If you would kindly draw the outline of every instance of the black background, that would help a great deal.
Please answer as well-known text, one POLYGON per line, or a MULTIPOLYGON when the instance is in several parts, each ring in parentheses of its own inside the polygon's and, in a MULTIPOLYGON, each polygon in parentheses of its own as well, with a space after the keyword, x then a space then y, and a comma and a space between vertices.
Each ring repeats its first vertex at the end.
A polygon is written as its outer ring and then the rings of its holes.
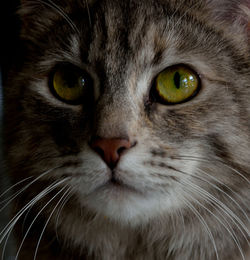
POLYGON ((1 69, 3 74, 3 80, 4 80, 9 69, 12 66, 17 62, 17 57, 19 56, 20 48, 20 42, 18 37, 20 29, 20 22, 17 13, 17 11, 20 6, 20 1, 16 0, 1 0, 0 6, 1 14, 0 12, 1 18, 1 35, 0 39, 1 43, 0 47, 1 51, 1 57, 0 61, 1 65, 1 69))
MULTIPOLYGON (((0 0, 0 53, 0 194, 6 190, 11 186, 10 182, 5 172, 5 168, 4 164, 2 147, 3 143, 2 130, 2 107, 3 103, 2 96, 2 85, 1 78, 3 81, 4 86, 6 81, 9 69, 14 66, 18 63, 18 58, 21 51, 19 37, 18 37, 20 29, 20 22, 16 13, 20 5, 20 2, 16 0, 0 0)), ((14 258, 16 250, 15 243, 11 233, 10 239, 6 247, 4 259, 9 260, 14 258)), ((4 211, 0 213, 0 233, 2 230, 10 220, 10 212, 11 210, 9 205, 4 211)), ((3 256, 1 252, 3 248, 0 244, 0 257, 3 256)), ((11 195, 10 193, 7 193, 7 197, 11 195)))

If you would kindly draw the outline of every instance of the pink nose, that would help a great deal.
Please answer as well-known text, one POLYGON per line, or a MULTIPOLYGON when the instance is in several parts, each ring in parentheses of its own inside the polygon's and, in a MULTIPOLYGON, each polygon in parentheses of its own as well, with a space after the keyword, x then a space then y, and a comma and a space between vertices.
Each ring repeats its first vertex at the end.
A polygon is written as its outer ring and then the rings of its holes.
POLYGON ((94 151, 100 155, 101 157, 112 170, 115 167, 119 160, 123 151, 128 149, 132 147, 131 142, 125 139, 115 138, 108 138, 110 139, 102 138, 95 138, 90 144, 90 145, 94 151))

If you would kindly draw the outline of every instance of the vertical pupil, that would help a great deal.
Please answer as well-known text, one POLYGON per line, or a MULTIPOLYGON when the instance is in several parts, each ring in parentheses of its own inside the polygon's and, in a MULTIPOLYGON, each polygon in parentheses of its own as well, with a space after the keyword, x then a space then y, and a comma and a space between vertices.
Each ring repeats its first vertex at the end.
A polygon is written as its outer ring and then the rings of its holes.
POLYGON ((69 73, 65 75, 65 80, 67 84, 67 87, 70 88, 74 88, 75 86, 76 81, 75 76, 72 72, 72 74, 69 73))
POLYGON ((179 72, 176 72, 174 76, 174 82, 177 89, 181 88, 180 87, 180 76, 179 72))

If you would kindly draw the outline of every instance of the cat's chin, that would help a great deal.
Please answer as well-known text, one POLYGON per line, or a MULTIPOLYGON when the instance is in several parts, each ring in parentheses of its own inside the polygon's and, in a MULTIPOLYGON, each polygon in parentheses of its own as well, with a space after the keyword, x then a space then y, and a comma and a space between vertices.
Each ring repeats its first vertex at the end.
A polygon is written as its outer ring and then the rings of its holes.
POLYGON ((92 211, 99 215, 103 216, 121 224, 128 224, 134 226, 140 225, 144 224, 148 222, 152 219, 166 214, 178 206, 180 204, 175 197, 173 202, 173 197, 168 194, 162 194, 151 192, 144 193, 129 186, 121 185, 118 183, 109 182, 104 185, 92 193, 87 196, 82 202, 83 206, 88 208, 92 211))

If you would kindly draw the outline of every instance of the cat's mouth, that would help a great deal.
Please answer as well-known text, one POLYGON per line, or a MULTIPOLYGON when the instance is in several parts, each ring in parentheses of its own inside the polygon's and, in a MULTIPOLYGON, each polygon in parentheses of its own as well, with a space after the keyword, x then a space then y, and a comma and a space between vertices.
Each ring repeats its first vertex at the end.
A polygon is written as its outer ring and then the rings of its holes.
POLYGON ((130 192, 138 194, 143 195, 143 192, 141 190, 137 189, 133 186, 126 183, 120 179, 115 176, 115 174, 112 174, 111 178, 98 189, 101 189, 110 190, 111 192, 115 191, 116 192, 130 192))
POLYGON ((138 192, 135 188, 128 185, 122 182, 121 181, 114 177, 112 177, 108 182, 107 184, 116 188, 121 189, 126 189, 131 191, 138 192))

